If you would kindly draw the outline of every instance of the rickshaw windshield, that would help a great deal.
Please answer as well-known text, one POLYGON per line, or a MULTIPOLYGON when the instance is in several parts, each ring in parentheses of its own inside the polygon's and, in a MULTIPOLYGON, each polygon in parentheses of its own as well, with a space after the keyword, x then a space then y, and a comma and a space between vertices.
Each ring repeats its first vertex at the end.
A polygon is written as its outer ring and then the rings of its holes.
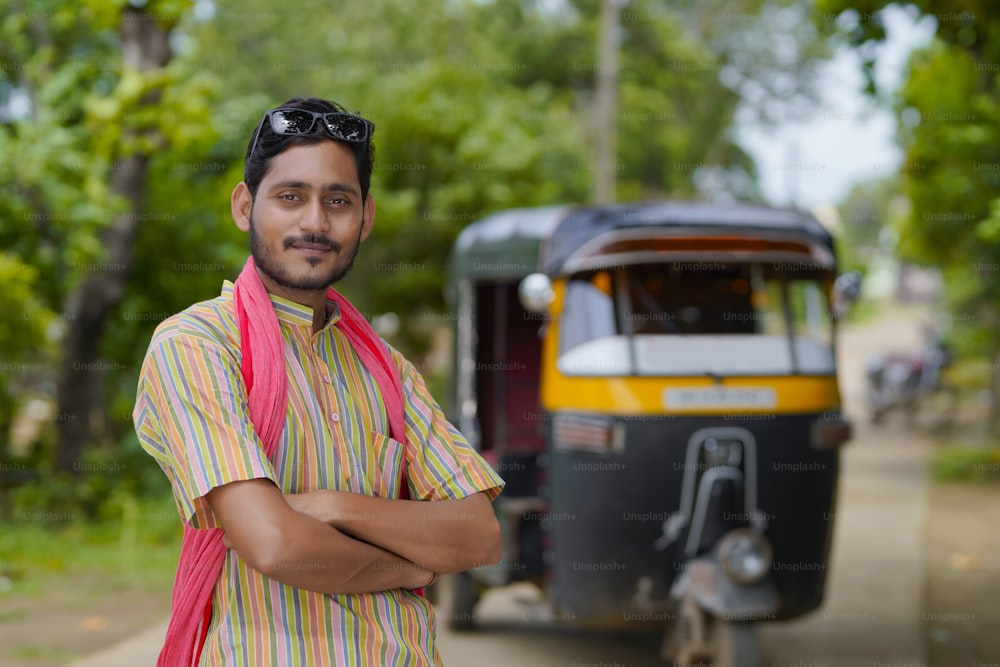
POLYGON ((829 271, 807 262, 673 262, 654 264, 641 264, 577 274, 568 279, 560 328, 560 372, 577 375, 687 375, 834 374, 835 368, 832 325, 824 282, 830 279, 829 271))

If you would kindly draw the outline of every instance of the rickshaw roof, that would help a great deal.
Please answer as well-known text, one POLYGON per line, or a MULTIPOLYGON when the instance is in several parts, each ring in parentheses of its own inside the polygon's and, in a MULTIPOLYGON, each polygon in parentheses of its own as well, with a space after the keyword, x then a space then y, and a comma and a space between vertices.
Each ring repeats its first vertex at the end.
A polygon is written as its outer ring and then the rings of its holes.
POLYGON ((566 215, 552 231, 544 263, 544 270, 551 275, 559 274, 563 267, 577 250, 600 235, 621 230, 643 230, 670 229, 695 233, 714 234, 729 232, 743 234, 798 237, 826 247, 833 253, 834 249, 832 236, 814 217, 798 210, 732 202, 728 203, 667 201, 629 204, 612 204, 577 208, 566 215))
POLYGON ((557 275, 574 252, 599 235, 620 230, 671 229, 696 233, 715 234, 724 232, 757 233, 772 236, 777 234, 802 238, 823 245, 833 252, 833 240, 829 233, 814 217, 798 210, 732 202, 667 201, 581 206, 561 205, 513 209, 497 212, 470 224, 458 236, 450 258, 451 280, 464 279, 497 281, 516 280, 536 271, 557 275))
POLYGON ((452 279, 487 280, 494 281, 509 279, 515 280, 540 270, 539 261, 540 249, 543 241, 549 238, 557 225, 571 207, 563 204, 543 207, 511 209, 492 214, 469 225, 460 233, 453 248, 450 260, 452 279))

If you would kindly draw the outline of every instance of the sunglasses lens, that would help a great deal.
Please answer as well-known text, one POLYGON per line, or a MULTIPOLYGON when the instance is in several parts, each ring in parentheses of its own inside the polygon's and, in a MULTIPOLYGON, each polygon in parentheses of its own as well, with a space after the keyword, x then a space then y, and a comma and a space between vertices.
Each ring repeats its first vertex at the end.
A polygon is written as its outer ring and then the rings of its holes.
POLYGON ((370 133, 370 125, 365 119, 347 114, 335 113, 322 114, 304 110, 290 109, 279 109, 269 112, 270 124, 274 133, 284 135, 304 134, 312 132, 316 118, 322 118, 331 136, 339 140, 359 143, 368 140, 370 133))
POLYGON ((364 142, 368 137, 368 124, 362 119, 346 115, 336 114, 338 115, 328 114, 325 118, 327 127, 332 135, 345 141, 358 142, 364 142))
POLYGON ((298 134, 307 133, 312 127, 314 121, 314 117, 310 112, 287 109, 272 112, 271 117, 271 126, 273 131, 278 134, 298 134))

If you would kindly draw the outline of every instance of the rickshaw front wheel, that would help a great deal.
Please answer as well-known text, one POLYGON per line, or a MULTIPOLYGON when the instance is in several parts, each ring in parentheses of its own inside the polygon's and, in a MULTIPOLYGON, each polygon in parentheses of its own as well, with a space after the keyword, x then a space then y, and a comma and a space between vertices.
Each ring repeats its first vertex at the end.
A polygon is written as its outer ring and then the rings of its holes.
POLYGON ((758 641, 755 623, 731 621, 713 616, 702 609, 690 598, 681 603, 677 619, 670 628, 665 639, 662 656, 676 667, 759 667, 760 663, 758 641))
POLYGON ((755 623, 728 621, 716 618, 713 623, 713 638, 712 642, 714 650, 713 664, 723 667, 760 667, 759 647, 755 623))

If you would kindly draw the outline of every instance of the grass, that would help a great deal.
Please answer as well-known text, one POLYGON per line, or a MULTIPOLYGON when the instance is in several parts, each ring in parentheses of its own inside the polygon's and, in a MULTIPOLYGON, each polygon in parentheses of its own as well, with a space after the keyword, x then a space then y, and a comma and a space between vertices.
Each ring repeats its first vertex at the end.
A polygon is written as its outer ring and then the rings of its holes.
POLYGON ((27 616, 27 612, 20 610, 14 610, 12 611, 0 612, 0 624, 7 622, 24 620, 27 616))
POLYGON ((951 408, 951 413, 958 418, 962 418, 976 428, 966 427, 961 435, 939 436, 931 458, 931 472, 934 479, 940 481, 982 483, 1000 483, 1000 442, 988 431, 989 407, 983 403, 983 393, 989 391, 992 365, 988 358, 961 358, 943 372, 943 381, 955 389, 957 396, 951 408))
POLYGON ((63 661, 72 659, 76 657, 74 654, 61 649, 47 646, 29 645, 17 647, 13 653, 13 657, 20 659, 31 660, 56 660, 63 661))
POLYGON ((104 509, 100 519, 83 520, 73 511, 46 512, 19 511, 0 521, 0 664, 34 664, 54 667, 95 649, 110 638, 122 639, 167 612, 180 543, 181 523, 170 495, 157 499, 138 502, 125 494, 104 509))
POLYGON ((987 446, 959 443, 939 447, 934 450, 931 463, 931 469, 934 479, 942 481, 986 483, 1000 483, 1000 445, 987 446))
POLYGON ((850 325, 856 326, 868 323, 876 319, 882 313, 886 310, 886 306, 877 302, 867 299, 861 299, 851 304, 845 316, 841 321, 841 326, 850 325))
POLYGON ((154 591, 169 590, 175 572, 182 526, 170 497, 133 505, 121 518, 99 521, 70 520, 56 521, 44 515, 22 514, 0 522, 0 584, 0 602, 15 597, 43 594, 70 581, 76 585, 89 580, 99 580, 100 585, 111 589, 140 587, 154 591))

